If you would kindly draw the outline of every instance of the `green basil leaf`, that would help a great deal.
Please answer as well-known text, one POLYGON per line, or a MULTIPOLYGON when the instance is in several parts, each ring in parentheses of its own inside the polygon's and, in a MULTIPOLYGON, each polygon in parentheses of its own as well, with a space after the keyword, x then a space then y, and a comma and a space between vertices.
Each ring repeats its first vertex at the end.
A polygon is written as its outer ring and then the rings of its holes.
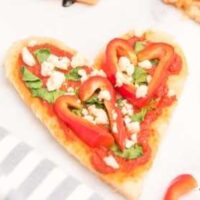
POLYGON ((40 81, 33 81, 35 82, 30 81, 25 83, 28 88, 37 89, 41 88, 43 84, 42 85, 42 81, 38 80, 40 81))
POLYGON ((111 149, 115 155, 116 155, 123 158, 128 159, 135 159, 143 155, 143 150, 141 146, 137 144, 136 144, 130 148, 128 149, 126 149, 122 151, 119 149, 118 144, 117 146, 116 144, 112 146, 111 149))
POLYGON ((55 102, 55 101, 59 96, 64 95, 65 91, 58 90, 52 91, 49 92, 46 88, 41 88, 39 89, 32 89, 32 95, 35 97, 39 97, 45 100, 49 103, 51 103, 55 102))
POLYGON ((137 53, 141 51, 145 48, 144 42, 141 41, 137 41, 135 44, 135 45, 134 49, 136 53, 137 53))
POLYGON ((90 105, 94 105, 98 108, 104 108, 104 104, 101 102, 97 96, 93 96, 85 102, 86 104, 90 105))
POLYGON ((77 67, 71 70, 66 74, 65 73, 65 78, 68 80, 75 81, 79 81, 81 77, 78 73, 78 71, 82 68, 79 67, 77 67))
POLYGON ((41 80, 26 68, 24 67, 21 68, 22 77, 23 81, 39 81, 41 80))
POLYGON ((38 61, 41 63, 42 63, 47 60, 47 59, 50 55, 51 54, 50 50, 46 48, 41 48, 43 49, 39 49, 34 52, 35 56, 36 56, 38 61))
POLYGON ((148 75, 147 73, 143 68, 139 67, 135 67, 135 70, 133 76, 133 83, 136 85, 140 85, 146 83, 147 83, 147 75, 148 75))
POLYGON ((148 111, 148 109, 146 108, 142 108, 140 112, 136 113, 131 116, 131 120, 134 122, 139 122, 143 121, 148 111))

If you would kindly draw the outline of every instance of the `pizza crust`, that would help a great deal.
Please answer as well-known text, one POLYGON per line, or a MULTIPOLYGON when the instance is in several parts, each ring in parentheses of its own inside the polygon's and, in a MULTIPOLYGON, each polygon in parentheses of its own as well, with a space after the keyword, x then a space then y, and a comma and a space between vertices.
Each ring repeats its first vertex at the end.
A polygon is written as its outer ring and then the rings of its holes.
MULTIPOLYGON (((119 192, 124 195, 128 199, 137 200, 139 196, 142 189, 142 184, 146 173, 149 169, 155 156, 159 142, 166 128, 171 114, 175 106, 174 105, 164 110, 162 116, 161 115, 157 121, 152 125, 153 129, 155 130, 151 137, 151 143, 153 154, 151 161, 139 168, 127 174, 120 172, 112 174, 105 175, 101 174, 94 170, 90 162, 90 158, 91 152, 89 147, 87 146, 80 140, 76 136, 71 129, 67 128, 66 127, 65 132, 62 128, 62 124, 56 116, 50 114, 47 108, 43 104, 40 99, 31 97, 31 94, 24 84, 21 78, 18 66, 18 59, 22 49, 25 46, 32 40, 36 40, 38 44, 39 43, 49 43, 54 45, 57 47, 72 53, 73 54, 77 53, 72 49, 68 47, 61 42, 57 40, 49 38, 36 37, 32 37, 25 40, 22 40, 13 44, 8 52, 5 62, 6 74, 8 78, 12 83, 25 103, 30 107, 33 112, 41 121, 48 129, 53 137, 71 154, 75 157, 86 167, 97 175, 107 183, 113 186, 114 191, 119 192)), ((178 96, 180 96, 187 73, 187 69, 185 59, 180 49, 176 44, 172 43, 172 40, 161 33, 147 31, 146 36, 149 40, 167 42, 173 44, 177 52, 182 56, 183 62, 183 69, 178 77, 177 76, 171 77, 168 82, 170 88, 174 88, 178 96)), ((99 67, 102 60, 102 53, 95 62, 95 66, 99 67)), ((125 35, 124 37, 131 37, 134 33, 132 32, 125 35)))
POLYGON ((177 7, 178 8, 184 10, 182 11, 191 18, 195 20, 196 22, 200 23, 200 1, 198 0, 162 0, 166 3, 171 4, 177 7))

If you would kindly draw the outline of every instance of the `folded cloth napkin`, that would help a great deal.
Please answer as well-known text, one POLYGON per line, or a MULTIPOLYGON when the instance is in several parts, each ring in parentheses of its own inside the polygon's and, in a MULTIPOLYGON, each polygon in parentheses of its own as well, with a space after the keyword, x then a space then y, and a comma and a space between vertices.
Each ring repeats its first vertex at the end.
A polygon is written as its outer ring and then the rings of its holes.
POLYGON ((79 181, 75 178, 58 168, 53 162, 47 159, 43 158, 31 147, 27 144, 19 140, 9 133, 4 129, 0 127, 0 200, 103 200, 100 196, 91 189, 84 184, 79 181))

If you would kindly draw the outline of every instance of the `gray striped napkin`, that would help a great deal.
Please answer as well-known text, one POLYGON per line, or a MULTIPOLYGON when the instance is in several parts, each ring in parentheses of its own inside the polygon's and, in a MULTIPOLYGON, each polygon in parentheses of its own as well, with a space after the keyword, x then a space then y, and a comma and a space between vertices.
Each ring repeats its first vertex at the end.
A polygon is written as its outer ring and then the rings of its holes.
POLYGON ((0 200, 81 200, 103 200, 100 196, 91 189, 70 175, 65 173, 61 170, 51 161, 47 159, 43 158, 30 146, 14 137, 2 128, 0 126, 0 200))

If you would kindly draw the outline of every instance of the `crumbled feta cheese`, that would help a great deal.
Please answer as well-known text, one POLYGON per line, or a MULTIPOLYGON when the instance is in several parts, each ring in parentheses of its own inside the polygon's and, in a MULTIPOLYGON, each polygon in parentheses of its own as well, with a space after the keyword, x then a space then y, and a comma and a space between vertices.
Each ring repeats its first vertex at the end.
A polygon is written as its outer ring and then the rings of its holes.
POLYGON ((125 115, 124 120, 124 121, 126 125, 131 123, 131 118, 127 115, 125 115))
POLYGON ((121 109, 122 114, 125 115, 128 113, 127 109, 124 105, 121 109))
POLYGON ((41 72, 42 76, 50 76, 54 70, 55 67, 52 63, 45 61, 41 64, 41 72))
POLYGON ((87 80, 88 78, 87 72, 83 69, 79 69, 81 70, 78 70, 78 73, 81 77, 81 82, 83 82, 87 80))
POLYGON ((91 115, 85 115, 84 118, 85 119, 94 124, 95 124, 95 121, 93 116, 91 115))
POLYGON ((153 65, 152 64, 149 60, 145 60, 140 62, 139 61, 138 66, 143 68, 146 69, 151 69, 153 65))
POLYGON ((113 120, 116 120, 118 116, 117 112, 114 110, 112 110, 112 116, 113 120))
POLYGON ((131 132, 136 133, 140 131, 140 123, 138 122, 130 122, 132 123, 127 123, 126 125, 128 130, 131 132))
POLYGON ((53 71, 55 72, 52 72, 51 76, 48 78, 47 83, 47 87, 48 91, 52 91, 60 88, 65 81, 65 77, 63 73, 57 71, 53 71))
POLYGON ((137 87, 136 92, 136 97, 138 98, 142 98, 146 96, 148 92, 148 86, 144 85, 139 85, 141 86, 137 87))
POLYGON ((152 79, 152 76, 151 75, 147 75, 147 83, 150 83, 152 79))
POLYGON ((85 116, 89 114, 88 110, 84 108, 82 110, 82 114, 85 116))
POLYGON ((96 106, 94 105, 90 106, 89 105, 88 109, 91 114, 95 116, 95 122, 98 124, 108 124, 109 122, 107 114, 105 110, 104 109, 96 108, 96 106))
POLYGON ((129 115, 133 115, 134 112, 132 104, 129 103, 125 100, 122 101, 122 106, 121 110, 123 115, 127 115, 128 114, 129 115))
POLYGON ((107 90, 102 90, 100 91, 98 96, 99 100, 107 100, 107 101, 111 100, 111 95, 109 91, 107 90))
POLYGON ((34 66, 36 63, 35 59, 31 53, 28 49, 29 48, 24 47, 22 50, 22 59, 25 64, 29 66, 34 66))
POLYGON ((28 43, 28 47, 33 47, 37 45, 37 41, 35 40, 30 40, 28 43))
POLYGON ((119 58, 118 65, 121 72, 123 72, 127 73, 127 75, 131 76, 134 72, 134 65, 130 62, 129 58, 128 58, 124 56, 123 56, 119 58))
POLYGON ((110 156, 104 157, 104 161, 106 164, 107 165, 113 168, 114 169, 119 169, 119 165, 115 158, 111 155, 110 156))
POLYGON ((135 144, 134 141, 127 139, 125 141, 125 146, 126 148, 130 148, 135 144))
POLYGON ((122 72, 118 71, 117 70, 116 77, 116 85, 114 86, 119 87, 120 87, 124 84, 129 84, 130 83, 132 79, 129 77, 125 76, 122 72))
POLYGON ((114 121, 112 128, 112 132, 114 133, 118 133, 117 123, 115 122, 114 121))
POLYGON ((176 94, 174 90, 173 89, 169 89, 168 92, 167 96, 170 97, 177 95, 176 94))
POLYGON ((70 65, 70 59, 67 57, 59 57, 55 55, 51 54, 47 59, 47 61, 51 63, 56 67, 60 69, 67 70, 70 65))
POLYGON ((73 56, 71 61, 71 65, 73 68, 80 67, 87 65, 87 61, 84 56, 79 53, 77 53, 77 54, 73 56))
POLYGON ((106 77, 106 76, 105 72, 101 69, 100 70, 94 69, 90 74, 90 76, 99 76, 106 77))
POLYGON ((131 140, 135 143, 137 143, 137 134, 135 133, 134 132, 131 136, 131 140))

